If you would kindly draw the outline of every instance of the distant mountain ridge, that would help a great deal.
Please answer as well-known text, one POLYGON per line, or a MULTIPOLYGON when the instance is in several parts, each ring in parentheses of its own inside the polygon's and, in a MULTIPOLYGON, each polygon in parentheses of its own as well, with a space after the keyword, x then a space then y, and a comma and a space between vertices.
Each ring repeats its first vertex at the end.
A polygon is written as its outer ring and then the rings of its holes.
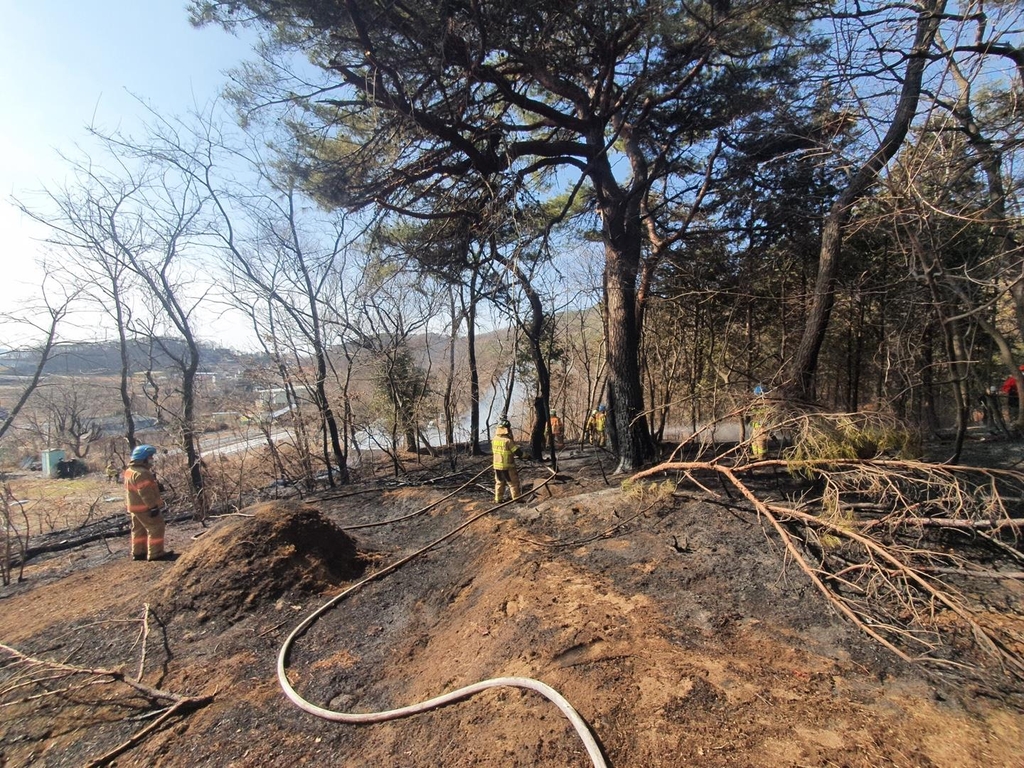
MULTIPOLYGON (((53 349, 44 369, 44 375, 119 375, 121 366, 119 347, 116 341, 62 343, 53 349)), ((173 358, 184 351, 184 342, 179 339, 162 338, 158 344, 153 339, 129 339, 129 374, 141 373, 148 370, 165 371, 178 368, 173 358)), ((200 343, 200 370, 220 373, 247 368, 275 367, 265 353, 240 352, 212 344, 200 343)), ((444 365, 451 339, 444 334, 429 331, 411 336, 404 341, 417 366, 431 369, 444 365)), ((40 346, 13 350, 0 349, 0 376, 28 376, 34 373, 42 350, 40 346)), ((501 339, 509 330, 500 328, 476 332, 477 361, 485 368, 491 364, 491 359, 505 347, 501 339)), ((460 335, 456 342, 456 353, 459 365, 464 365, 468 346, 466 336, 460 335)), ((328 355, 345 356, 344 343, 327 348, 328 355)), ((293 359, 308 361, 307 352, 298 352, 293 359)), ((390 341, 381 337, 380 346, 387 348, 390 341)))
MULTIPOLYGON (((112 342, 81 342, 62 344, 54 349, 44 369, 44 374, 55 375, 118 374, 121 367, 120 353, 118 343, 112 342)), ((171 355, 177 355, 185 349, 182 340, 164 338, 157 344, 146 340, 134 339, 129 341, 129 367, 131 373, 164 369, 176 366, 171 355)), ((41 348, 0 351, 0 372, 10 375, 31 375, 38 364, 41 348)), ((252 357, 225 348, 200 343, 200 365, 203 370, 241 366, 244 360, 252 357)))

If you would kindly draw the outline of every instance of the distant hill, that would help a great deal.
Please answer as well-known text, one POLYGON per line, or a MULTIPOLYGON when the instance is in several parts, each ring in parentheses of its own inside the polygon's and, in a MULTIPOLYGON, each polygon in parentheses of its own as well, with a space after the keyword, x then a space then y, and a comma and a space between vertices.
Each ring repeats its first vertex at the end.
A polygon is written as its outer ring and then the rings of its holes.
MULTIPOLYGON (((80 342, 61 345, 54 350, 44 370, 45 374, 85 375, 118 374, 121 366, 119 348, 117 342, 80 342)), ((173 367, 174 363, 171 356, 180 353, 184 347, 183 341, 163 338, 162 343, 167 352, 159 345, 136 339, 129 343, 129 365, 132 373, 153 369, 158 370, 173 367)), ((30 375, 35 369, 42 351, 38 348, 0 352, 0 371, 14 375, 30 375)), ((242 365, 243 359, 251 359, 251 355, 245 355, 220 347, 201 344, 201 369, 220 369, 242 365)))
MULTIPOLYGON (((49 375, 118 375, 120 371, 120 352, 116 341, 63 343, 53 350, 43 373, 49 375)), ((172 358, 184 351, 184 344, 180 339, 162 339, 162 346, 145 339, 134 339, 129 342, 129 374, 152 370, 165 371, 174 369, 177 365, 172 358)), ((200 343, 200 370, 219 372, 248 369, 274 368, 265 354, 237 351, 213 345, 200 343)), ((415 364, 435 372, 447 363, 449 336, 434 332, 412 335, 406 342, 415 364)), ((478 332, 476 339, 478 362, 481 370, 508 366, 512 358, 505 360, 503 366, 497 358, 511 354, 507 339, 508 329, 500 328, 478 332)), ((41 347, 12 350, 0 350, 0 375, 21 377, 33 374, 38 363, 41 347)), ((464 366, 467 354, 467 339, 461 334, 456 343, 456 365, 464 366)), ((329 350, 329 354, 344 358, 344 350, 340 345, 329 350)), ((361 355, 359 365, 365 365, 368 358, 361 355)), ((304 354, 300 353, 298 359, 307 362, 304 354)))
MULTIPOLYGON (((117 342, 80 342, 59 345, 52 353, 44 370, 45 375, 117 375, 120 371, 120 354, 117 342)), ((183 352, 184 344, 178 339, 163 339, 163 347, 144 340, 137 339, 130 342, 129 365, 131 373, 174 368, 173 356, 183 352)), ((228 368, 241 368, 268 362, 260 355, 236 352, 222 347, 200 344, 201 356, 200 370, 222 371, 228 368)), ((449 341, 445 335, 429 333, 410 338, 408 344, 417 364, 427 366, 432 359, 435 365, 444 357, 449 341)), ((42 352, 40 348, 0 351, 0 374, 19 376, 32 375, 42 352)), ((465 353, 465 338, 457 343, 460 357, 465 353)), ((481 347, 487 347, 488 343, 486 333, 478 343, 481 347)))

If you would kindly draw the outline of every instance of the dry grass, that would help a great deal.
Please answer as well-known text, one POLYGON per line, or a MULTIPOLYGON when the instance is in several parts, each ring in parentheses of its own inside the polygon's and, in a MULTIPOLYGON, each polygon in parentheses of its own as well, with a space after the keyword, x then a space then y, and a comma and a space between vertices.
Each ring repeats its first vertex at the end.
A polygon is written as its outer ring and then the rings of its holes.
POLYGON ((68 480, 43 478, 39 472, 5 472, 5 484, 10 490, 10 496, 23 511, 23 515, 15 514, 15 520, 27 521, 31 536, 80 526, 124 510, 123 492, 118 484, 109 482, 102 473, 92 473, 83 477, 68 480))

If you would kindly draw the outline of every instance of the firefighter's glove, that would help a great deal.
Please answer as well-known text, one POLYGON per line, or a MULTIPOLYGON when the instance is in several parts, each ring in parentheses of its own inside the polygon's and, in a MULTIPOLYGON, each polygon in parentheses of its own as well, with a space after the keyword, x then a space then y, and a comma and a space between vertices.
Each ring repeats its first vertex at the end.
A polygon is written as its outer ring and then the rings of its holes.
POLYGON ((160 507, 154 507, 149 510, 150 517, 155 518, 159 516, 162 511, 160 507))

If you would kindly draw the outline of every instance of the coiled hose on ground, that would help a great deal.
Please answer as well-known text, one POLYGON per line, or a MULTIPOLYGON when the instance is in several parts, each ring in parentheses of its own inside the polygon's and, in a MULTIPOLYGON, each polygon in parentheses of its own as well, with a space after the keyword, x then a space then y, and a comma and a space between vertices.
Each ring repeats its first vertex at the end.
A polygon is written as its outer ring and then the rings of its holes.
MULTIPOLYGON (((553 688, 536 679, 521 677, 507 677, 493 678, 460 688, 422 702, 390 710, 365 713, 346 713, 320 707, 304 699, 291 684, 286 673, 291 649, 297 639, 301 636, 324 614, 362 586, 389 573, 453 536, 481 518, 511 503, 503 502, 474 515, 451 531, 407 556, 359 581, 311 613, 290 633, 281 646, 277 662, 277 677, 285 695, 300 709, 323 719, 350 724, 361 724, 383 722, 419 714, 472 696, 487 689, 499 687, 515 687, 535 691, 554 703, 570 722, 584 745, 594 768, 608 768, 602 752, 587 724, 567 700, 553 688)), ((526 496, 534 494, 553 479, 553 473, 544 482, 529 491, 526 496)), ((458 489, 451 496, 468 486, 489 470, 484 470, 458 489)))

